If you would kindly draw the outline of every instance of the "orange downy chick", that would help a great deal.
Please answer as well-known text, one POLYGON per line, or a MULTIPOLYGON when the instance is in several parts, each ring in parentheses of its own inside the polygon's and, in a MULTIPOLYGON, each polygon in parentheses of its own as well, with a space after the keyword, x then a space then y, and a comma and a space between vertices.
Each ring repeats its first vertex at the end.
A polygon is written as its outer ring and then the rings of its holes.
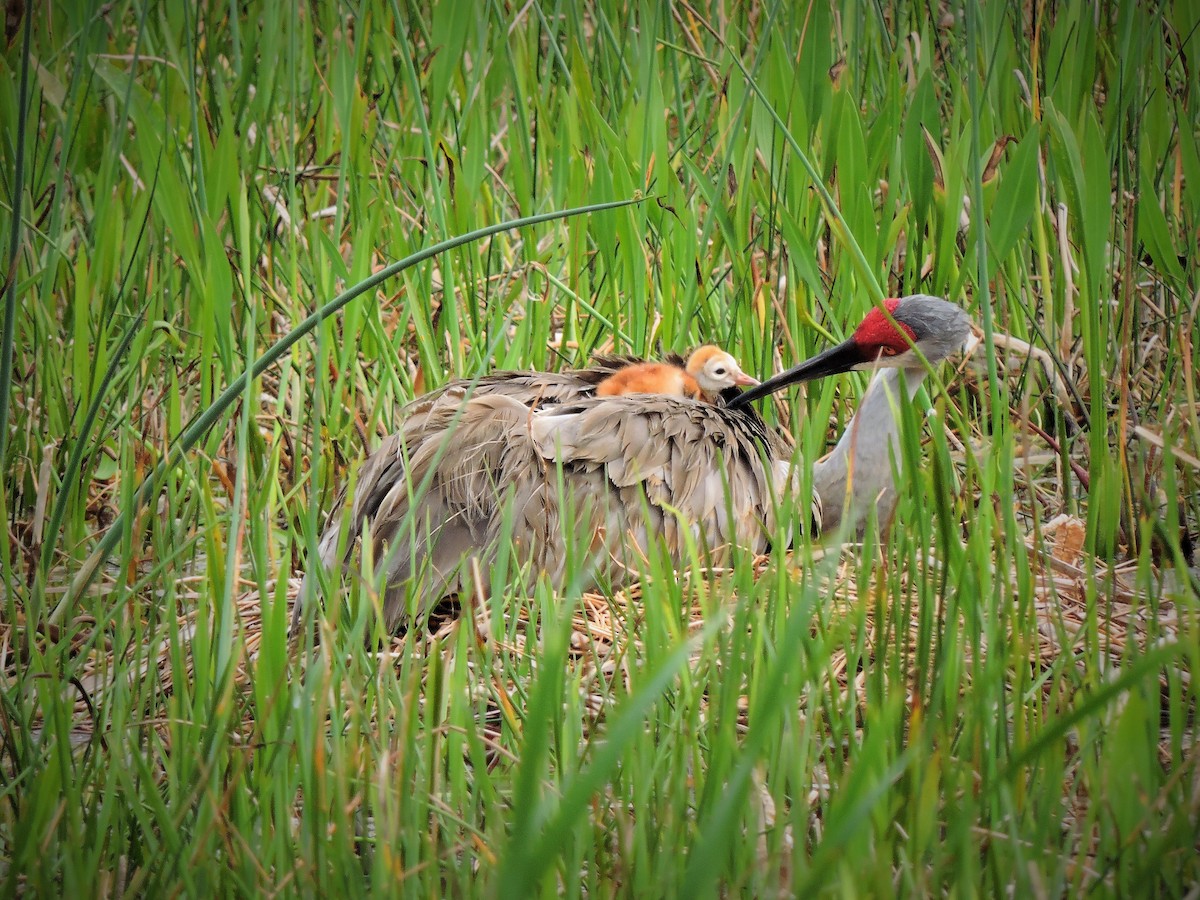
POLYGON ((596 390, 597 396, 621 396, 637 393, 666 394, 713 402, 726 388, 743 385, 757 385, 758 381, 742 372, 736 360, 729 354, 712 345, 704 345, 689 355, 685 368, 667 363, 640 363, 622 369, 600 383, 596 390))

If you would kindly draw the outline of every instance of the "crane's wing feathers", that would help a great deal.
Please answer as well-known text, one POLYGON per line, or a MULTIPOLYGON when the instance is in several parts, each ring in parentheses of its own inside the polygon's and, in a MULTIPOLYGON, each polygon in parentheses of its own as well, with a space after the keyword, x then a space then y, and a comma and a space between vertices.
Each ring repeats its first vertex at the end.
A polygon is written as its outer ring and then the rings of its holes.
MULTIPOLYGON (((668 521, 685 525, 711 548, 729 542, 758 546, 758 536, 770 519, 771 477, 764 463, 768 448, 753 419, 735 418, 709 404, 688 399, 665 397, 617 397, 556 407, 532 417, 529 428, 533 444, 541 458, 574 474, 600 474, 619 507, 635 510, 643 502, 668 521)), ((670 543, 674 525, 666 533, 672 553, 684 550, 670 543)))

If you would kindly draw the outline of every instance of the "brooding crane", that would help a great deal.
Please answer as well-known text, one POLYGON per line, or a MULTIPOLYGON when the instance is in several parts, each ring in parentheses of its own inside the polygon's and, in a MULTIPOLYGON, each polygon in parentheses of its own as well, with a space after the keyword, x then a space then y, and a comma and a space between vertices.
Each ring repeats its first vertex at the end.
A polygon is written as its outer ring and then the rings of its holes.
MULTIPOLYGON (((384 625, 393 631, 409 610, 424 611, 445 596, 472 589, 504 543, 520 563, 560 587, 569 570, 589 583, 617 584, 638 574, 638 565, 660 539, 676 564, 684 560, 689 536, 716 565, 727 559, 734 544, 757 554, 769 548, 781 495, 795 494, 801 481, 788 440, 764 424, 749 402, 797 383, 855 370, 876 370, 865 397, 832 452, 813 466, 813 519, 825 528, 860 529, 875 504, 880 520, 890 516, 896 497, 892 474, 900 459, 898 407, 901 387, 912 397, 929 368, 962 347, 971 332, 970 318, 957 306, 934 296, 916 295, 887 302, 867 315, 848 340, 747 391, 726 390, 723 404, 664 394, 596 396, 596 387, 635 361, 607 359, 588 369, 552 373, 506 372, 452 382, 406 406, 400 427, 364 462, 351 496, 343 489, 320 542, 318 566, 341 568, 368 540, 381 586, 384 625)), ((311 571, 302 582, 292 626, 313 594, 311 571)))

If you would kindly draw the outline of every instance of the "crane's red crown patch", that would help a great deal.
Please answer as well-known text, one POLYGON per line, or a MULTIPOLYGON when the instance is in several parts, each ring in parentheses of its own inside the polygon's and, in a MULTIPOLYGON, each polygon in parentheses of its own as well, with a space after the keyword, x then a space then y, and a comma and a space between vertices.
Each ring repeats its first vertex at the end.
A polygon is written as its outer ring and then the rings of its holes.
MULTIPOLYGON (((856 344, 869 353, 883 351, 891 355, 902 353, 910 349, 911 343, 916 343, 917 337, 912 328, 899 320, 894 325, 879 308, 873 308, 867 315, 854 333, 853 338, 856 344), (905 340, 905 333, 910 340, 905 340)), ((883 306, 893 315, 901 303, 901 299, 891 298, 884 301, 883 306)))

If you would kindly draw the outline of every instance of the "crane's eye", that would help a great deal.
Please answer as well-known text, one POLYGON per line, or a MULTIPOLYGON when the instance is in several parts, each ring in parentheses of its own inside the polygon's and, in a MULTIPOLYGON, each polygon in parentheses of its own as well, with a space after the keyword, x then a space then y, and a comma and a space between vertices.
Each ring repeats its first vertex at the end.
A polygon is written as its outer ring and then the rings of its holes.
POLYGON ((897 355, 899 351, 895 348, 888 345, 881 345, 880 350, 880 355, 889 357, 897 355))

